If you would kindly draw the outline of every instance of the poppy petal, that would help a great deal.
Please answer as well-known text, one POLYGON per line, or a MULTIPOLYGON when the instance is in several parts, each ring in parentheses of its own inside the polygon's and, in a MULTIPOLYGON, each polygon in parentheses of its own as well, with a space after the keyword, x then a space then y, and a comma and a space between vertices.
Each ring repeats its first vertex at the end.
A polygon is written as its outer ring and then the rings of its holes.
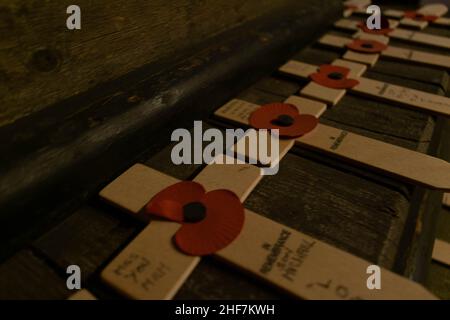
POLYGON ((311 115, 299 115, 298 109, 294 105, 283 103, 272 103, 260 107, 250 115, 249 122, 252 127, 258 129, 279 129, 279 138, 285 138, 290 139, 299 137, 311 131, 317 124, 317 118, 311 115), (280 117, 283 117, 288 115, 288 121, 285 125, 281 124, 280 117))
POLYGON ((358 85, 359 83, 359 81, 355 79, 345 79, 344 84, 345 88, 352 88, 358 85))
POLYGON ((348 89, 352 88, 358 84, 359 84, 359 81, 352 79, 347 78, 350 70, 348 68, 337 66, 327 65, 323 65, 319 67, 319 71, 310 75, 310 78, 315 82, 323 86, 336 89, 348 89))
POLYGON ((154 196, 145 207, 145 212, 148 214, 161 217, 171 221, 182 222, 184 218, 183 212, 183 208, 186 204, 199 201, 203 197, 205 190, 201 184, 190 181, 183 181, 174 184, 164 189, 154 196))
POLYGON ((431 22, 435 21, 438 17, 439 16, 430 15, 426 15, 418 13, 415 11, 405 11, 404 13, 404 17, 412 19, 418 21, 424 21, 431 22))
POLYGON ((257 129, 279 129, 281 128, 272 122, 281 115, 287 115, 291 117, 298 116, 298 111, 296 107, 290 104, 282 103, 270 103, 262 106, 253 112, 250 116, 249 121, 251 126, 257 129))
POLYGON ((366 24, 367 23, 361 22, 358 25, 359 28, 366 33, 372 34, 385 35, 386 35, 393 31, 395 29, 387 27, 379 29, 369 29, 366 24))
POLYGON ((294 122, 292 126, 283 129, 283 136, 279 135, 283 138, 296 138, 304 135, 310 132, 316 127, 318 123, 318 119, 314 116, 305 114, 306 115, 299 115, 294 118, 294 122))
POLYGON ((184 223, 175 235, 175 243, 178 248, 185 253, 190 255, 201 256, 214 253, 228 246, 241 232, 245 219, 244 208, 238 197, 233 193, 227 190, 215 190, 205 194, 200 201, 207 209, 206 216, 202 221, 195 223, 184 223))
POLYGON ((357 52, 368 53, 378 53, 386 49, 387 49, 387 45, 384 44, 378 41, 370 40, 355 39, 354 41, 346 45, 348 49, 350 49, 357 52))
POLYGON ((343 75, 344 77, 348 76, 350 70, 349 69, 344 67, 326 64, 325 65, 321 65, 319 68, 319 73, 324 74, 339 73, 343 75))

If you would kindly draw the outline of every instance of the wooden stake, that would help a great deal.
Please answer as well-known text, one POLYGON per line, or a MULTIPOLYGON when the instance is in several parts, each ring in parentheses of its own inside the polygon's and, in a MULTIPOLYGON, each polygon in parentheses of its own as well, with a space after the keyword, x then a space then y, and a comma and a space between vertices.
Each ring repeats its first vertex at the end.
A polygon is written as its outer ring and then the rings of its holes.
MULTIPOLYGON (((171 299, 190 274, 200 260, 200 257, 183 254, 174 245, 172 239, 180 226, 178 223, 153 219, 136 238, 130 242, 124 250, 100 273, 103 280, 122 294, 132 299, 171 299)), ((100 197, 108 202, 137 217, 142 209, 154 195, 168 186, 178 182, 175 178, 168 176, 141 164, 136 164, 120 176, 100 192, 100 197)), ((194 181, 201 183, 207 191, 218 189, 228 189, 237 194, 243 202, 248 195, 262 177, 260 169, 254 166, 246 164, 214 164, 206 166, 194 181), (235 183, 237 175, 239 183, 235 183)))
MULTIPOLYGON (((351 50, 347 50, 343 57, 344 59, 361 63, 373 66, 376 62, 379 56, 387 57, 395 60, 412 62, 443 68, 450 69, 450 56, 435 54, 392 46, 388 46, 388 48, 379 54, 358 53, 351 50)), ((327 34, 319 39, 319 43, 323 45, 338 48, 345 48, 346 45, 352 42, 353 39, 327 34)))
MULTIPOLYGON (((356 79, 361 83, 349 91, 354 93, 361 94, 377 99, 391 102, 430 113, 447 117, 450 117, 450 99, 446 97, 390 84, 383 82, 361 77, 356 79)), ((301 90, 301 94, 321 100, 333 105, 337 104, 340 99, 345 95, 346 90, 331 89, 312 82, 310 82, 306 87, 301 90)), ((291 60, 284 65, 279 69, 283 73, 302 78, 307 78, 312 70, 317 70, 317 66, 291 60)))
POLYGON ((432 256, 433 260, 448 265, 446 266, 450 266, 450 244, 444 241, 437 239, 435 239, 434 247, 432 256))
POLYGON ((97 299, 91 292, 86 289, 81 289, 69 297, 68 300, 97 300, 97 299))
MULTIPOLYGON (((398 28, 391 26, 395 29, 388 34, 389 37, 419 44, 449 49, 450 47, 450 38, 445 37, 441 36, 437 36, 421 32, 398 28)), ((374 35, 373 35, 360 31, 358 27, 358 22, 356 21, 345 19, 339 19, 334 25, 335 27, 348 30, 353 30, 358 32, 353 36, 357 38, 368 39, 370 36, 372 40, 374 35)))
MULTIPOLYGON (((246 215, 244 227, 239 236, 226 248, 216 253, 218 257, 289 293, 298 298, 315 299, 436 299, 433 295, 420 285, 381 268, 382 287, 378 290, 369 290, 367 284, 367 268, 370 263, 352 255, 250 211, 246 210, 246 215)), ((113 261, 102 273, 103 280, 130 298, 139 299, 167 299, 172 297, 196 265, 200 258, 185 255, 172 246, 172 236, 179 226, 174 223, 163 221, 152 221, 113 261)), ((103 194, 108 196, 108 201, 118 206, 125 205, 124 209, 136 204, 144 198, 138 193, 136 198, 127 190, 131 189, 141 193, 136 189, 140 183, 165 186, 173 179, 142 165, 135 165, 114 181, 103 194), (122 192, 126 193, 130 203, 123 203, 125 196, 122 192), (144 173, 140 177, 137 173, 144 173)), ((241 198, 245 198, 249 189, 254 187, 259 171, 256 167, 245 165, 208 165, 195 180, 201 182, 208 190, 230 186, 241 198), (236 190, 236 179, 239 185, 236 190)), ((141 208, 147 203, 142 201, 141 208)))
MULTIPOLYGON (((380 141, 342 130, 321 124, 319 124, 313 131, 300 138, 296 139, 296 143, 304 147, 311 148, 329 155, 338 157, 351 162, 363 165, 379 170, 407 181, 433 189, 450 190, 450 164, 446 161, 380 141)), ((238 108, 239 104, 228 104, 216 111, 215 115, 225 119, 234 119, 235 121, 244 125, 248 125, 248 119, 241 119, 237 121, 232 115, 237 113, 231 106, 238 108)))

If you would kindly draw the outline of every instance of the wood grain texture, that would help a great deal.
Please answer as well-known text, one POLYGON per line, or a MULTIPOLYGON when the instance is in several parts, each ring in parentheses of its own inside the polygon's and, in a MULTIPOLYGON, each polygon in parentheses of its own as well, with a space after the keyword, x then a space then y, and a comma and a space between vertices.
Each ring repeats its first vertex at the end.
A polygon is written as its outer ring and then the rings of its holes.
MULTIPOLYGON (((382 254, 383 247, 386 241, 395 241, 395 239, 385 240, 386 234, 377 234, 380 229, 388 230, 393 216, 399 220, 403 220, 407 203, 403 198, 380 185, 369 183, 364 179, 302 157, 287 155, 280 165, 279 174, 273 177, 266 177, 258 186, 246 203, 250 209, 322 240, 371 261, 377 262, 389 268, 393 258, 393 252, 382 254), (373 211, 376 206, 378 215, 374 216, 373 211), (357 245, 353 239, 359 239, 357 245)), ((386 250, 395 250, 393 246, 386 246, 386 250)))
POLYGON ((218 106, 261 77, 270 72, 280 63, 314 37, 314 33, 324 29, 339 13, 340 1, 327 2, 326 10, 315 1, 301 3, 302 10, 293 11, 288 7, 280 13, 272 12, 208 40, 195 52, 182 51, 181 56, 174 55, 136 70, 132 70, 124 76, 72 97, 1 128, 0 206, 0 225, 5 226, 0 234, 1 243, 7 250, 0 250, 0 256, 4 257, 23 245, 30 237, 37 237, 43 221, 50 222, 66 217, 80 202, 97 193, 98 189, 132 164, 142 159, 142 154, 154 154, 169 142, 172 130, 191 124, 193 120, 204 119, 218 106), (314 24, 317 28, 305 28, 314 24))
POLYGON ((62 275, 64 273, 57 273, 49 267, 46 261, 36 256, 29 250, 23 250, 18 252, 6 262, 0 265, 0 300, 30 299, 34 300, 47 299, 64 299, 72 293, 66 288, 66 280, 62 275))
MULTIPOLYGON (((62 269, 69 264, 76 262, 83 270, 83 278, 93 282, 92 277, 130 241, 145 227, 145 223, 135 220, 127 214, 96 199, 92 204, 87 204, 78 209, 62 222, 56 225, 50 230, 33 242, 32 247, 48 258, 58 267, 62 269)), ((144 159, 143 163, 180 180, 187 180, 203 167, 203 165, 196 165, 168 166, 170 162, 170 153, 175 143, 170 143, 163 151, 144 159)), ((203 127, 207 129, 212 127, 205 123, 203 127)))
MULTIPOLYGON (((433 261, 430 264, 429 271, 425 282, 432 292, 442 299, 450 300, 450 268, 437 262, 433 261)), ((450 243, 450 208, 438 206, 437 209, 440 212, 437 218, 435 238, 436 237, 450 243)), ((440 150, 442 157, 448 161, 450 160, 450 143, 449 139, 442 139, 440 146, 440 150)), ((444 135, 447 136, 450 134, 450 121, 447 120, 445 124, 444 135)))
MULTIPOLYGON (((430 267, 430 271, 427 278, 426 285, 437 295, 442 299, 450 300, 450 268, 443 264, 433 261, 430 267)), ((450 242, 450 210, 443 207, 439 215, 437 227, 436 236, 440 239, 450 242)))
MULTIPOLYGON (((340 248, 409 276, 415 272, 405 265, 397 266, 400 259, 404 265, 415 249, 410 248, 412 237, 404 230, 412 228, 415 232, 418 217, 410 212, 415 191, 409 186, 389 178, 295 147, 281 163, 279 176, 265 177, 244 204, 251 209, 340 248)), ((107 206, 100 206, 95 197, 61 224, 55 226, 33 244, 33 249, 45 258, 45 263, 41 260, 42 279, 54 279, 55 269, 59 275, 68 261, 80 261, 87 270, 86 279, 89 289, 100 298, 119 298, 99 281, 99 272, 143 225, 127 220, 126 216, 107 206), (96 242, 105 243, 104 247, 91 244, 96 242)), ((415 111, 399 108, 348 94, 336 107, 325 112, 321 121, 334 126, 415 150, 428 152, 435 129, 435 119, 415 111)), ((177 294, 176 299, 254 298, 261 299, 286 297, 273 289, 211 257, 202 260, 177 294)), ((372 70, 369 77, 435 93, 442 92, 444 77, 442 72, 422 67, 407 75, 395 70, 407 70, 403 63, 391 62, 381 70, 372 70)), ((260 104, 283 100, 300 89, 305 83, 275 75, 264 78, 240 94, 238 98, 260 104)), ((161 152, 142 155, 144 162, 154 168, 181 179, 191 179, 202 166, 173 166, 170 161, 171 146, 167 145, 161 152)), ((338 57, 339 53, 320 49, 314 46, 301 51, 296 56, 302 57, 315 64, 328 63, 338 57)), ((27 256, 27 260, 21 260, 14 257, 1 264, 0 281, 4 280, 25 262, 36 260, 27 256)), ((54 292, 52 287, 41 286, 40 295, 46 297, 66 297, 64 292, 54 292)), ((26 287, 15 290, 17 297, 37 297, 37 293, 28 293, 26 287)), ((211 125, 224 128, 230 125, 210 117, 211 125)), ((24 283, 14 275, 13 284, 20 287, 24 283)), ((430 213, 429 209, 423 209, 423 215, 430 213)), ((418 202, 429 201, 420 196, 418 202)))
MULTIPOLYGON (((409 61, 391 61, 388 59, 380 59, 375 66, 371 67, 368 72, 372 71, 382 73, 387 73, 397 77, 398 78, 405 78, 421 82, 441 85, 446 80, 448 76, 445 71, 440 68, 436 68, 432 66, 427 66, 407 62, 409 61), (396 71, 398 69, 404 71, 400 73, 396 71)), ((312 58, 316 55, 322 56, 322 61, 331 60, 335 59, 346 50, 334 47, 325 47, 319 44, 315 44, 310 48, 300 52, 299 57, 312 58)), ((341 37, 350 37, 346 34, 337 30, 331 30, 326 34, 335 35, 341 37)))
POLYGON ((273 13, 289 5, 293 11, 300 9, 304 6, 293 0, 270 1, 207 0, 194 2, 186 0, 168 1, 160 0, 148 2, 142 0, 105 2, 81 0, 76 3, 82 10, 82 30, 70 31, 66 28, 66 8, 73 3, 67 0, 54 2, 12 0, 0 5, 0 56, 0 92, 4 92, 0 98, 0 125, 13 121, 63 99, 84 91, 101 83, 118 77, 145 64, 154 63, 170 55, 178 54, 183 50, 192 49, 197 45, 213 36, 268 13, 273 13))
MULTIPOLYGON (((390 45, 424 51, 434 53, 445 54, 449 51, 446 48, 424 45, 420 43, 411 42, 406 40, 403 40, 395 38, 390 38, 389 43, 390 45)), ((424 34, 433 35, 443 37, 448 37, 448 31, 444 30, 446 28, 441 28, 431 26, 423 30, 417 31, 424 34)), ((355 30, 349 30, 351 29, 345 30, 340 28, 338 29, 336 28, 332 31, 336 31, 345 33, 349 36, 355 35, 355 30)), ((355 21, 362 21, 362 17, 353 16, 348 19, 350 20, 355 21)), ((408 31, 410 31, 402 26, 399 28, 408 31)))
MULTIPOLYGON (((433 118, 417 111, 397 107, 394 103, 381 102, 356 96, 348 93, 337 105, 327 110, 321 118, 321 123, 332 125, 347 130, 409 148, 425 152, 434 128, 434 122, 433 118)), ((366 77, 428 92, 442 94, 443 90, 441 85, 419 82, 420 73, 415 73, 414 80, 401 78, 385 73, 381 73, 371 69, 364 74, 366 77)), ((293 57, 307 63, 323 64, 328 63, 336 57, 337 53, 326 51, 322 49, 308 48, 293 57)), ((403 68, 404 64, 397 62, 390 66, 394 68, 403 68)), ((441 75, 447 72, 439 71, 441 75)), ((433 69, 427 67, 427 71, 433 69)))
MULTIPOLYGON (((246 202, 248 207, 273 219, 291 226, 353 253, 379 263, 394 266, 403 231, 410 212, 410 205, 408 199, 411 195, 407 188, 391 179, 364 172, 346 164, 324 159, 306 151, 297 148, 293 152, 303 157, 288 155, 281 163, 279 176, 264 178, 246 202), (364 206, 366 202, 367 208, 354 207, 353 201, 345 202, 356 198, 356 206, 364 206), (361 228, 365 230, 360 234, 351 234, 361 228), (365 226, 350 226, 357 221, 365 226), (361 242, 353 247, 354 238, 361 242), (376 235, 381 229, 385 230, 382 235, 376 235), (346 216, 353 211, 354 217, 346 216), (300 189, 298 193, 294 193, 293 189, 300 189), (340 222, 330 223, 334 219, 340 222), (345 227, 338 227, 343 223, 345 227)), ((391 108, 381 103, 381 110, 374 108, 370 101, 356 97, 347 97, 335 108, 329 109, 325 114, 342 116, 340 122, 333 123, 338 127, 345 127, 341 122, 348 123, 346 128, 374 138, 426 152, 434 127, 434 123, 431 118, 415 111, 399 109, 390 118, 391 108), (398 126, 390 126, 393 130, 383 134, 384 128, 376 135, 367 129, 375 130, 384 124, 388 126, 391 121, 401 121, 398 126), (345 108, 363 108, 359 113, 353 110, 346 113, 345 108), (360 122, 367 124, 358 128, 360 122), (413 127, 404 126, 413 123, 413 127), (347 98, 351 100, 344 103, 347 98)), ((194 272, 179 292, 179 298, 188 298, 192 293, 196 297, 207 297, 210 292, 224 296, 232 296, 229 288, 217 289, 210 289, 206 282, 202 281, 203 274, 200 270, 208 270, 210 277, 214 274, 224 276, 219 267, 214 268, 204 260, 199 264, 199 271, 194 272)), ((272 95, 267 94, 267 86, 256 85, 242 94, 238 98, 257 103, 265 103, 282 100, 275 85, 271 85, 272 95)), ((230 274, 227 279, 240 283, 242 276, 230 274)), ((248 286, 242 286, 242 292, 247 292, 245 297, 252 297, 247 291, 248 286)), ((262 83, 275 83, 266 78, 262 83)), ((440 89, 435 85, 434 90, 440 89)))
MULTIPOLYGON (((391 268, 395 262, 398 246, 408 213, 409 203, 404 194, 409 193, 405 187, 388 178, 378 177, 368 172, 361 173, 350 166, 327 159, 321 159, 312 153, 297 148, 294 154, 290 154, 282 161, 280 175, 264 178, 246 202, 246 206, 275 220, 295 228, 357 255, 391 268), (296 194, 291 190, 300 190, 296 194)), ((176 296, 177 299, 205 298, 270 298, 282 296, 267 285, 262 285, 247 275, 239 273, 212 258, 203 259, 176 296), (236 288, 235 283, 239 283, 239 291, 236 288)), ((433 127, 432 123, 428 125, 428 117, 420 117, 419 113, 401 109, 395 109, 399 112, 391 117, 405 122, 400 126, 391 126, 392 131, 376 138, 383 140, 392 139, 393 143, 402 145, 408 140, 410 149, 416 149, 424 130, 424 125, 433 127), (405 123, 414 123, 415 130, 404 129, 405 123)), ((266 77, 238 96, 255 103, 266 103, 281 100, 298 89, 298 84, 285 79, 266 77)), ((340 122, 347 122, 350 129, 355 130, 354 120, 358 113, 349 109, 347 114, 343 108, 361 107, 360 118, 368 125, 374 121, 373 130, 387 122, 385 118, 392 111, 386 106, 376 114, 370 113, 364 118, 363 113, 375 109, 358 97, 349 97, 349 101, 335 109, 330 109, 330 118, 340 116, 340 122)), ((185 179, 193 176, 201 166, 172 166, 170 160, 171 145, 152 157, 147 164, 164 172, 185 179)), ((95 232, 91 231, 85 238, 94 240, 95 232)), ((359 128, 364 135, 372 134, 366 128, 359 128)), ((60 235, 49 239, 59 239, 60 235)), ((74 250, 75 256, 81 254, 74 250)), ((54 260, 54 254, 48 254, 54 260)), ((50 246, 50 241, 43 245, 50 246)), ((94 258, 90 254, 88 260, 94 258)))
POLYGON ((118 251, 124 244, 131 239, 140 231, 143 226, 137 221, 130 219, 124 214, 115 210, 104 204, 98 204, 94 206, 85 206, 81 208, 61 223, 57 225, 34 242, 33 247, 45 256, 50 258, 59 268, 63 269, 69 265, 74 264, 79 265, 83 272, 82 273, 83 280, 88 279, 103 264, 105 260, 110 258, 113 253, 118 251))
POLYGON ((278 299, 288 297, 284 294, 276 291, 270 286, 247 274, 236 272, 235 267, 228 265, 214 257, 204 257, 174 298, 177 300, 204 299, 259 299, 278 299))

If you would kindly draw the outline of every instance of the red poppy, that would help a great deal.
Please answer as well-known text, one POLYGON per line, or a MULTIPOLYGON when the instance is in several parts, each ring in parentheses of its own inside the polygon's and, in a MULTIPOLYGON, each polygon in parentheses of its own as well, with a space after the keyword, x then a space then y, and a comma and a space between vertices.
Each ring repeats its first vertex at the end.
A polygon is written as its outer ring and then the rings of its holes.
POLYGON ((362 22, 358 23, 358 27, 363 31, 367 33, 374 34, 382 35, 386 35, 395 29, 390 28, 390 24, 388 19, 382 16, 380 18, 381 23, 380 24, 381 29, 369 29, 366 24, 366 22, 362 22))
POLYGON ((317 125, 318 119, 312 115, 300 115, 298 110, 293 104, 279 103, 271 103, 260 107, 251 114, 249 120, 251 126, 257 129, 278 129, 280 138, 297 138, 313 130, 317 125))
POLYGON ((378 41, 372 40, 355 39, 354 41, 346 45, 348 49, 350 49, 357 52, 368 53, 379 53, 384 50, 387 49, 387 45, 384 44, 378 41))
POLYGON ((421 14, 415 11, 405 11, 404 13, 404 17, 407 18, 409 18, 418 21, 424 21, 431 22, 435 21, 438 17, 439 16, 427 15, 421 14))
POLYGON ((331 65, 321 65, 319 68, 319 72, 311 74, 310 78, 315 82, 326 87, 337 89, 349 89, 359 84, 358 80, 347 78, 350 70, 344 67, 331 65))
POLYGON ((174 238, 176 246, 183 252, 190 255, 201 256, 211 254, 224 248, 230 244, 241 232, 244 222, 244 208, 238 197, 233 192, 226 190, 217 190, 206 192, 202 185, 198 183, 190 181, 183 181, 172 185, 164 189, 154 196, 145 207, 145 213, 181 223, 181 227, 176 233, 174 238))

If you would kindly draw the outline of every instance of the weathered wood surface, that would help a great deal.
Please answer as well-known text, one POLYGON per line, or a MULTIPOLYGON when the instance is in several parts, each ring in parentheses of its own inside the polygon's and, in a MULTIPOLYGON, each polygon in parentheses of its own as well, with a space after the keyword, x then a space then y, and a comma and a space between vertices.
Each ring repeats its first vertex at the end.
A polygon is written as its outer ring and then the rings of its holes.
MULTIPOLYGON (((427 278, 425 283, 436 295, 442 299, 450 300, 450 268, 432 260, 427 278)), ((450 209, 446 207, 439 207, 439 215, 437 218, 435 237, 450 243, 450 209)), ((450 161, 450 139, 442 139, 440 144, 441 156, 448 161, 450 161)), ((450 121, 445 121, 446 127, 445 125, 444 135, 447 136, 450 134, 450 121)))
POLYGON ((8 123, 109 80, 115 79, 146 64, 159 63, 164 58, 194 49, 205 40, 225 31, 264 15, 275 13, 289 5, 291 11, 302 10, 305 5, 293 0, 270 1, 211 0, 198 2, 182 0, 168 2, 164 0, 147 1, 143 0, 133 1, 121 0, 112 2, 80 0, 76 3, 82 10, 82 30, 70 31, 66 28, 66 8, 73 3, 67 0, 59 1, 30 1, 14 0, 0 3, 0 89, 0 125, 8 123))
MULTIPOLYGON (((409 212, 409 200, 412 191, 409 187, 389 178, 378 176, 329 159, 324 159, 310 152, 297 148, 281 162, 280 173, 273 177, 265 177, 246 202, 246 206, 271 218, 307 233, 369 260, 390 268, 395 264, 400 242, 409 212)), ((91 208, 81 210, 35 243, 35 248, 47 256, 61 268, 69 261, 78 261, 87 271, 88 280, 97 277, 95 270, 101 267, 108 251, 111 259, 117 249, 117 242, 128 242, 123 238, 116 236, 120 229, 117 225, 126 218, 112 209, 106 209, 112 217, 106 219, 115 223, 95 223, 106 218, 105 213, 91 208), (106 242, 100 259, 90 253, 89 244, 101 239, 106 242), (68 252, 54 246, 55 240, 72 250, 68 252), (85 230, 80 238, 70 236, 80 228, 85 230), (108 239, 103 239, 101 234, 109 234, 108 239), (87 228, 92 222, 95 227, 87 228), (83 214, 87 210, 90 215, 83 214), (98 219, 98 214, 104 218, 98 219)), ((377 119, 400 121, 400 126, 393 126, 391 133, 376 138, 415 149, 429 144, 422 138, 434 129, 430 118, 415 111, 399 109, 392 117, 388 106, 381 104, 381 110, 377 113, 368 112, 366 118, 355 112, 342 112, 346 108, 359 106, 367 111, 374 107, 361 98, 352 96, 326 112, 324 120, 334 115, 342 118, 333 125, 359 130, 362 135, 373 136, 371 129, 355 125, 355 120, 369 122, 374 121, 373 128, 377 127, 377 119)), ((279 293, 247 276, 239 273, 212 258, 204 258, 177 295, 177 299, 200 298, 266 298, 281 297, 279 293)), ((282 78, 266 77, 239 95, 239 98, 260 104, 281 100, 299 90, 300 84, 282 78)), ((162 151, 149 159, 146 164, 181 179, 193 178, 200 166, 174 166, 170 164, 170 145, 162 151)), ((140 229, 139 225, 126 232, 127 237, 140 229)), ((380 121, 379 126, 384 126, 386 122, 380 121)), ((221 125, 215 119, 212 123, 221 125)), ((414 88, 414 81, 409 85, 414 88)), ((440 89, 435 85, 435 91, 440 89)))
MULTIPOLYGON (((422 113, 404 108, 391 104, 363 98, 351 94, 347 94, 338 105, 328 110, 323 116, 323 123, 334 125, 340 123, 343 129, 351 129, 359 134, 363 132, 369 137, 376 138, 408 148, 425 152, 434 128, 434 122, 432 118, 422 113)), ((403 63, 395 63, 392 70, 389 74, 381 73, 375 68, 366 72, 364 76, 370 78, 438 94, 442 94, 443 90, 441 85, 431 83, 425 79, 427 74, 413 73, 414 79, 393 76, 396 70, 404 67, 403 63)), ((306 63, 325 64, 338 58, 339 54, 318 48, 305 49, 293 58, 306 63)), ((429 68, 430 78, 437 73, 441 75, 447 73, 440 71, 434 71, 429 68)), ((384 61, 379 61, 376 66, 383 65, 384 61)))
MULTIPOLYGON (((432 261, 429 274, 427 278, 426 285, 431 288, 436 295, 442 299, 450 300, 450 269, 449 267, 438 262, 432 261)), ((450 210, 447 208, 442 208, 437 225, 437 230, 436 235, 438 238, 450 243, 450 210)))
MULTIPOLYGON (((396 78, 402 78, 419 81, 427 88, 431 83, 440 86, 445 91, 449 82, 449 77, 447 72, 443 72, 438 68, 434 68, 413 63, 406 62, 398 63, 398 61, 393 61, 383 56, 382 56, 374 66, 370 68, 369 72, 373 71, 384 74, 393 76, 396 78)), ((338 55, 342 56, 346 50, 342 50, 340 49, 327 47, 328 52, 323 56, 323 59, 327 60, 331 58, 332 53, 336 53, 333 56, 337 57, 338 55), (326 57, 330 53, 330 58, 326 57)), ((332 30, 328 33, 343 37, 350 37, 350 35, 337 30, 332 30)), ((314 54, 322 55, 315 50, 311 50, 310 56, 314 56, 314 54)), ((318 44, 313 48, 324 49, 324 46, 318 44)), ((402 44, 397 44, 397 46, 407 48, 408 45, 402 44)), ((421 48, 409 46, 412 49, 417 50, 421 50, 421 48)))
MULTIPOLYGON (((5 257, 24 245, 31 238, 39 236, 41 231, 65 217, 88 198, 97 193, 103 185, 138 160, 140 155, 156 153, 167 143, 173 130, 182 126, 191 124, 194 119, 204 119, 217 107, 233 97, 241 90, 272 70, 325 29, 339 16, 342 4, 338 1, 323 1, 327 6, 313 0, 302 2, 298 11, 288 6, 280 13, 272 12, 205 41, 200 50, 193 53, 186 49, 180 52, 181 57, 174 55, 130 72, 124 76, 72 97, 0 128, 0 236, 1 244, 0 257, 5 257)), ((102 65, 102 59, 96 63, 102 65)))
MULTIPOLYGON (((445 48, 433 47, 412 43, 410 42, 391 38, 389 44, 402 47, 407 48, 435 53, 443 54, 447 54, 449 52, 445 48)), ((432 26, 428 26, 428 27, 422 30, 415 30, 417 31, 433 35, 448 37, 450 36, 450 32, 448 28, 444 28, 432 26)), ((355 31, 347 30, 340 30, 338 31, 343 32, 350 36, 350 35, 354 35, 355 31)), ((349 19, 351 20, 362 21, 363 18, 356 16, 351 16, 349 19)), ((403 26, 398 27, 402 29, 408 29, 403 26)))
POLYGON ((30 250, 22 250, 17 253, 7 261, 0 265, 0 300, 31 299, 62 299, 66 296, 70 295, 70 291, 66 287, 64 279, 55 271, 50 267, 47 261, 34 255, 30 250))
POLYGON ((83 280, 90 275, 92 275, 103 262, 110 257, 111 253, 120 249, 122 245, 134 237, 142 226, 136 221, 132 220, 128 217, 117 212, 103 204, 94 204, 96 205, 83 207, 65 220, 56 228, 47 233, 36 241, 36 247, 41 248, 43 253, 47 256, 52 257, 52 261, 62 268, 66 266, 74 264, 79 265, 82 269, 83 280))
MULTIPOLYGON (((431 234, 427 215, 434 215, 428 204, 436 205, 436 200, 430 200, 435 194, 399 182, 393 179, 296 147, 281 161, 279 175, 264 178, 248 198, 245 204, 248 208, 373 262, 407 275, 414 275, 416 264, 425 264, 427 259, 416 260, 425 251, 417 249, 418 234, 431 234)), ((83 270, 84 285, 100 298, 119 298, 116 294, 99 282, 99 272, 114 256, 143 226, 115 209, 101 203, 94 197, 62 222, 52 227, 32 243, 29 250, 23 251, 0 264, 0 284, 18 298, 65 298, 70 294, 60 287, 65 285, 64 270, 68 263, 78 263, 83 270), (17 275, 16 269, 22 270, 25 280, 32 277, 32 268, 37 268, 43 279, 49 279, 47 284, 42 280, 35 282, 33 289, 26 287, 17 275), (23 271, 22 264, 28 264, 28 270, 23 271)), ((436 153, 435 143, 429 142, 441 139, 436 133, 436 119, 418 112, 355 96, 349 95, 325 113, 320 121, 371 137, 422 152, 436 153)), ((216 298, 282 298, 283 294, 215 259, 210 257, 203 259, 176 296, 177 299, 216 298)), ((423 67, 406 76, 395 70, 404 70, 405 64, 398 62, 389 62, 390 65, 371 70, 366 76, 442 95, 446 73, 423 67)), ((240 93, 238 97, 259 104, 280 101, 299 90, 306 83, 293 81, 275 73, 262 79, 246 90, 240 93)), ((181 179, 191 179, 202 166, 175 166, 171 164, 170 157, 171 146, 169 145, 156 154, 142 155, 139 160, 157 169, 181 179)), ((305 49, 293 56, 306 62, 318 64, 331 62, 338 54, 314 46, 305 49)), ((225 129, 229 124, 210 117, 208 124, 225 129)))

